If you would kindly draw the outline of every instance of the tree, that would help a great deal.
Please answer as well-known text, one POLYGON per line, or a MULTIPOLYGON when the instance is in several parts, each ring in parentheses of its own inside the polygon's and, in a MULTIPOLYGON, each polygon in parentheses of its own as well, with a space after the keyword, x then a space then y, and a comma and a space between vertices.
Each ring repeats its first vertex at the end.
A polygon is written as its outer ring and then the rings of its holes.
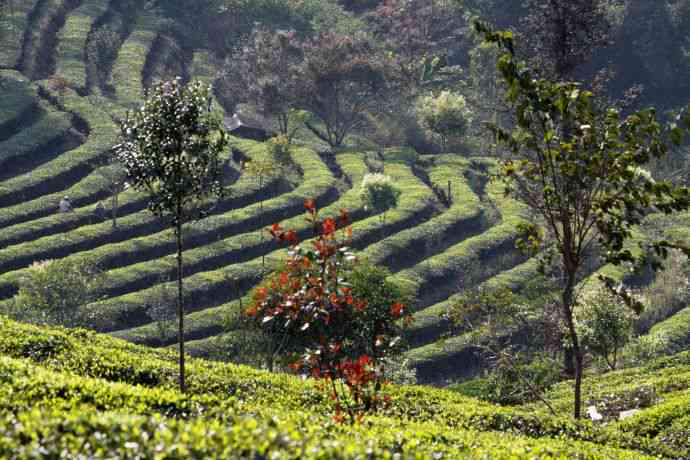
POLYGON ((447 151, 449 139, 459 139, 466 133, 471 120, 471 113, 463 96, 449 91, 443 91, 436 96, 432 95, 428 95, 421 98, 417 106, 417 113, 422 125, 431 133, 439 136, 443 150, 447 151))
MULTIPOLYGON (((508 88, 507 100, 515 112, 516 127, 511 130, 493 127, 499 141, 508 148, 510 155, 502 164, 500 172, 508 193, 526 203, 533 214, 531 223, 524 226, 530 236, 526 241, 534 250, 544 245, 549 252, 557 257, 562 279, 561 302, 562 318, 566 326, 573 354, 575 374, 574 416, 579 419, 581 412, 581 391, 583 367, 583 352, 573 313, 577 300, 575 286, 585 276, 589 256, 597 251, 604 262, 616 264, 629 263, 640 265, 648 252, 646 248, 637 255, 626 244, 631 239, 633 226, 638 225, 649 212, 673 213, 690 207, 690 191, 664 182, 656 182, 643 169, 652 157, 665 157, 670 144, 681 142, 690 123, 690 118, 687 114, 680 118, 682 128, 674 125, 665 130, 657 120, 654 109, 641 110, 625 118, 614 107, 600 113, 595 105, 591 92, 582 90, 579 84, 566 82, 555 83, 545 79, 535 79, 530 71, 515 58, 512 34, 508 32, 494 32, 477 21, 477 29, 490 42, 497 43, 504 52, 499 61, 498 68, 508 88), (542 227, 547 231, 542 237, 542 227)), ((663 258, 674 244, 664 240, 650 243, 650 250, 663 258)), ((633 307, 641 307, 624 289, 617 290, 633 307)), ((615 280, 601 276, 610 289, 619 288, 615 280)), ((656 261, 652 268, 661 268, 656 261)))
POLYGON ((272 226, 272 233, 278 241, 289 244, 290 250, 282 268, 265 280, 253 293, 254 302, 245 312, 272 338, 269 361, 279 353, 288 356, 291 369, 325 381, 324 387, 335 402, 335 420, 355 422, 381 402, 379 392, 384 379, 383 359, 394 350, 399 341, 403 317, 409 318, 401 300, 394 297, 399 291, 385 279, 387 272, 373 268, 362 268, 355 270, 357 259, 349 250, 351 234, 347 212, 342 210, 338 219, 331 218, 319 219, 313 199, 305 203, 309 221, 316 234, 313 242, 300 244, 295 231, 282 229, 277 223, 272 226))
POLYGON ((108 191, 110 195, 111 205, 111 211, 112 227, 117 228, 117 220, 119 204, 119 196, 127 188, 127 171, 121 162, 114 156, 109 156, 105 164, 97 170, 98 174, 105 180, 108 191))
POLYGON ((521 51, 530 61, 531 67, 538 70, 540 76, 556 80, 571 80, 575 77, 574 73, 579 66, 590 60, 596 49, 611 43, 611 25, 606 9, 610 2, 603 0, 527 0, 526 6, 527 15, 522 19, 521 30, 525 38, 523 42, 525 49, 521 51))
POLYGON ((248 38, 246 45, 241 48, 227 60, 221 81, 221 89, 231 98, 237 98, 239 102, 248 102, 255 107, 264 118, 276 120, 280 134, 285 136, 294 135, 294 123, 291 124, 291 110, 295 108, 302 85, 302 77, 297 69, 303 58, 302 52, 296 33, 292 31, 281 31, 275 32, 257 27, 248 38))
POLYGON ((307 128, 323 141, 335 148, 341 145, 348 134, 367 125, 367 114, 374 114, 380 111, 388 88, 388 72, 380 53, 366 40, 360 36, 353 37, 331 33, 323 33, 318 36, 303 42, 302 47, 304 59, 298 71, 303 84, 301 95, 300 107, 312 113, 321 122, 321 127, 310 120, 306 122, 307 128))
POLYGON ((180 376, 179 381, 181 391, 185 391, 184 354, 183 261, 183 224, 204 214, 201 206, 207 198, 223 196, 221 157, 227 146, 227 139, 220 120, 211 112, 212 97, 211 88, 200 82, 192 82, 184 86, 179 78, 155 85, 140 110, 128 113, 121 127, 122 143, 115 147, 116 154, 125 167, 132 186, 149 194, 149 209, 154 215, 168 219, 174 231, 177 247, 177 277, 178 293, 177 304, 180 376))
POLYGON ((366 17, 376 41, 381 44, 387 53, 387 59, 391 61, 395 70, 395 80, 407 94, 415 95, 423 85, 427 83, 432 72, 450 63, 454 49, 462 39, 466 25, 463 15, 463 10, 457 2, 446 0, 389 0, 380 4, 375 10, 366 17))
POLYGON ((363 178, 360 193, 360 197, 366 209, 374 212, 381 213, 381 219, 385 224, 385 215, 388 210, 395 208, 398 204, 398 200, 401 193, 400 189, 394 184, 389 176, 378 173, 367 173, 363 178))
MULTIPOLYGON (((276 161, 275 158, 269 158, 257 160, 251 160, 243 164, 243 168, 245 172, 256 180, 259 188, 260 197, 259 200, 259 214, 261 219, 263 219, 264 209, 264 196, 262 189, 265 181, 280 174, 281 170, 281 163, 276 161)), ((260 232, 262 245, 264 241, 264 235, 263 220, 260 223, 260 232)), ((261 262, 263 271, 265 268, 265 254, 262 254, 261 262)))
POLYGON ((583 345, 589 350, 603 359, 611 370, 615 370, 618 362, 618 353, 629 341, 633 332, 633 328, 635 317, 622 299, 610 291, 601 287, 582 297, 579 308, 575 311, 577 322, 578 332, 582 337, 583 345))
POLYGON ((33 263, 19 281, 19 291, 13 299, 11 308, 13 316, 23 321, 40 324, 61 325, 68 327, 82 326, 87 324, 87 319, 80 313, 80 307, 96 300, 99 292, 105 284, 105 276, 98 267, 87 259, 77 258, 67 258, 58 260, 46 260, 33 263))

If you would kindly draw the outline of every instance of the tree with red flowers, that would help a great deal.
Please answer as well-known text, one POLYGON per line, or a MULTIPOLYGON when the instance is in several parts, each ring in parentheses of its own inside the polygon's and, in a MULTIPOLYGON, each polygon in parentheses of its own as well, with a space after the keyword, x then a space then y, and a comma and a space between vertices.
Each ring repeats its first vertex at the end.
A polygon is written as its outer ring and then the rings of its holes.
POLYGON ((406 310, 399 289, 386 280, 388 272, 383 269, 360 264, 349 247, 352 234, 346 211, 342 210, 339 217, 320 219, 314 201, 309 199, 305 204, 308 220, 314 230, 315 238, 308 242, 300 243, 295 231, 282 229, 277 223, 270 230, 276 241, 289 245, 288 255, 281 269, 268 277, 254 292, 254 302, 245 312, 272 338, 268 353, 271 364, 277 356, 287 356, 286 362, 293 371, 321 380, 335 405, 335 420, 355 422, 382 401, 380 391, 384 382, 384 368, 382 359, 397 349, 402 329, 411 319, 406 310))

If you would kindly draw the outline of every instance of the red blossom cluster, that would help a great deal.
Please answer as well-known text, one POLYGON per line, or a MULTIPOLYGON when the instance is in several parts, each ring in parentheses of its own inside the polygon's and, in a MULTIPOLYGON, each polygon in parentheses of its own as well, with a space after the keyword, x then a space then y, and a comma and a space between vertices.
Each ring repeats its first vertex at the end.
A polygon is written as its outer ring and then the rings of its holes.
POLYGON ((276 223, 269 230, 276 241, 289 246, 288 256, 282 269, 270 276, 254 292, 253 303, 246 311, 263 329, 273 335, 282 347, 281 352, 294 354, 288 367, 297 373, 321 380, 335 404, 335 419, 341 421, 346 417, 352 422, 360 420, 364 413, 374 408, 383 400, 379 395, 383 380, 383 367, 379 359, 400 339, 392 334, 398 330, 392 326, 404 313, 404 305, 397 301, 374 320, 369 319, 367 299, 357 298, 347 280, 347 274, 358 261, 350 249, 352 232, 347 211, 341 210, 339 217, 320 220, 314 200, 306 200, 305 205, 308 221, 314 230, 314 240, 301 244, 295 230, 286 230, 276 223), (376 341, 372 353, 363 353, 362 340, 376 341), (364 336, 359 331, 369 327, 376 340, 364 336), (364 321, 370 321, 360 328, 364 321))

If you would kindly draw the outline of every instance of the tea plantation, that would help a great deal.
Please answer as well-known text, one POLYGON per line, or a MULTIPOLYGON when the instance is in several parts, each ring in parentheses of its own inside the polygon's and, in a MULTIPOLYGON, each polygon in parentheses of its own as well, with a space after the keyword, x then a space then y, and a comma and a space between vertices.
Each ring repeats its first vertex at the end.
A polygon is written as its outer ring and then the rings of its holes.
MULTIPOLYGON (((687 352, 654 361, 639 369, 628 369, 585 383, 591 399, 623 395, 633 382, 651 387, 662 401, 623 421, 597 425, 551 416, 541 406, 499 407, 449 391, 416 386, 386 387, 391 403, 355 426, 333 424, 328 402, 310 380, 258 371, 251 368, 194 359, 190 362, 189 393, 184 395, 177 392, 175 354, 147 348, 87 331, 43 328, 1 319, 0 337, 3 417, 0 432, 0 453, 10 458, 81 458, 211 458, 556 458, 642 458, 687 456, 690 452, 687 433, 688 393, 690 386, 690 357, 687 352)), ((547 395, 554 405, 567 403, 567 383, 547 395)))
MULTIPOLYGON (((506 458, 690 458, 690 353, 690 304, 660 309, 642 336, 664 337, 656 358, 646 364, 585 379, 584 396, 588 405, 631 407, 634 398, 650 395, 635 415, 619 422, 616 416, 598 424, 551 415, 544 402, 504 408, 472 397, 467 387, 390 386, 383 391, 391 397, 389 404, 355 426, 333 423, 330 403, 313 381, 202 358, 242 362, 241 317, 252 289, 286 253, 265 234, 273 222, 307 237, 310 229, 303 216, 303 201, 314 198, 323 216, 347 209, 352 220, 353 246, 362 258, 390 269, 392 279, 416 299, 405 355, 421 383, 439 385, 480 374, 483 365, 465 330, 449 327, 447 309, 470 287, 525 289, 538 273, 537 262, 515 248, 519 224, 525 221, 524 205, 505 197, 501 185, 488 179, 496 170, 496 160, 481 155, 419 154, 407 146, 378 151, 353 135, 347 147, 328 157, 316 138, 302 132, 281 172, 261 181, 243 168, 245 161, 276 160, 263 142, 230 136, 225 178, 230 192, 203 219, 188 226, 185 235, 186 336, 190 355, 187 394, 176 391, 175 334, 163 330, 150 309, 175 288, 175 243, 171 229, 147 210, 147 197, 129 188, 120 194, 117 226, 95 217, 97 202, 110 203, 107 160, 118 141, 118 120, 140 105, 154 81, 177 77, 213 82, 220 67, 210 49, 188 44, 173 32, 153 2, 108 0, 20 0, 9 9, 0 41, 0 309, 7 309, 31 263, 48 259, 91 260, 106 272, 98 300, 83 307, 94 331, 29 326, 0 316, 0 458, 300 458, 506 458), (366 173, 379 171, 391 177, 402 192, 399 205, 382 218, 362 205, 358 187, 366 173), (98 35, 108 33, 117 48, 111 59, 96 59, 91 51, 98 35), (59 213, 59 202, 68 195, 75 212, 59 213)), ((660 232, 672 239, 690 242, 690 214, 657 222, 651 215, 638 237, 660 232)), ((552 387, 544 398, 563 415, 569 413, 572 383, 564 382, 552 387)), ((623 279, 629 275, 614 267, 594 267, 623 279)), ((655 283, 652 276, 640 282, 640 290, 655 283)))

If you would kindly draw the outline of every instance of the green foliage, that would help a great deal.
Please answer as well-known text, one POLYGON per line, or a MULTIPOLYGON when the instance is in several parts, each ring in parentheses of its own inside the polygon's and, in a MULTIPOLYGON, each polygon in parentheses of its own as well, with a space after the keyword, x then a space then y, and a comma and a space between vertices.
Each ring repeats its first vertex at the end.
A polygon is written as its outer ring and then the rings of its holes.
POLYGON ((97 76, 99 82, 107 82, 109 76, 109 72, 118 55, 118 49, 117 45, 121 44, 121 39, 118 32, 108 27, 101 27, 93 33, 86 47, 87 58, 95 68, 97 76))
POLYGON ((258 326, 269 334, 272 343, 269 352, 269 361, 280 355, 291 356, 289 365, 293 370, 306 373, 317 379, 325 379, 324 388, 335 402, 335 419, 340 422, 347 420, 351 423, 358 421, 368 412, 380 406, 382 402, 380 391, 384 378, 383 358, 391 354, 400 340, 401 329, 397 322, 407 323, 405 307, 392 284, 386 282, 387 272, 373 267, 357 267, 357 259, 349 248, 352 235, 348 213, 343 209, 337 219, 329 218, 320 220, 313 200, 306 200, 307 219, 316 235, 311 248, 299 242, 295 230, 283 230, 278 223, 272 226, 271 233, 277 241, 289 244, 290 250, 282 268, 263 282, 253 293, 254 302, 246 311, 247 315, 256 319, 258 326), (375 283, 376 289, 368 283, 375 283))
POLYGON ((373 212, 382 214, 382 219, 385 220, 385 213, 389 210, 397 207, 399 198, 402 192, 392 181, 390 177, 386 175, 377 173, 366 174, 362 180, 360 188, 360 195, 362 202, 367 210, 373 212))
POLYGON ((447 149, 449 140, 460 140, 465 134, 471 121, 471 112, 468 107, 464 96, 450 91, 443 91, 436 95, 427 95, 420 98, 416 108, 418 118, 421 124, 432 134, 439 136, 444 151, 447 149))
POLYGON ((602 287, 591 292, 587 293, 580 298, 580 308, 576 309, 575 316, 579 333, 586 348, 604 360, 611 370, 615 370, 617 365, 620 352, 632 337, 635 315, 620 297, 602 287))
POLYGON ((95 300, 105 281, 105 275, 92 263, 87 260, 62 259, 60 260, 46 260, 33 263, 20 280, 18 294, 12 299, 11 310, 13 315, 23 321, 40 324, 48 324, 70 326, 87 325, 91 322, 79 309, 84 305, 95 300))
POLYGON ((115 146, 116 155, 126 169, 128 178, 134 188, 146 191, 149 196, 148 208, 158 217, 168 217, 171 225, 175 230, 177 249, 177 280, 178 296, 177 303, 180 374, 180 390, 185 391, 184 350, 183 263, 182 259, 183 245, 182 227, 185 222, 199 218, 205 210, 197 208, 209 197, 221 197, 224 192, 222 181, 221 155, 227 147, 227 139, 219 120, 213 117, 211 88, 201 82, 192 82, 184 86, 179 79, 157 84, 139 111, 128 113, 121 127, 122 144, 115 146))
MULTIPOLYGON (((166 352, 139 347, 88 331, 44 329, 0 319, 0 345, 3 382, 0 405, 16 403, 17 411, 8 411, 2 424, 0 449, 6 449, 19 459, 36 450, 85 453, 86 444, 112 454, 126 447, 132 452, 160 449, 202 456, 217 456, 217 452, 258 452, 277 455, 289 446, 299 446, 293 455, 302 458, 327 449, 327 458, 356 457, 364 450, 375 457, 397 452, 427 458, 441 452, 456 459, 471 456, 498 458, 565 456, 587 455, 608 458, 645 458, 641 451, 623 451, 608 446, 626 446, 672 457, 682 451, 665 444, 627 435, 644 412, 611 429, 601 429, 585 422, 577 423, 519 408, 502 408, 429 387, 386 387, 391 397, 390 406, 360 425, 340 427, 331 421, 324 400, 312 380, 265 373, 244 367, 190 359, 190 393, 186 396, 172 390, 175 384, 174 356, 166 352), (17 445, 18 438, 32 440, 17 445), (4 397, 13 394, 13 402, 4 397)), ((682 445, 682 414, 685 409, 680 398, 657 417, 665 437, 676 436, 682 445)), ((690 363, 684 354, 639 370, 648 374, 664 373, 666 377, 680 376, 690 363)))
MULTIPOLYGON (((504 161, 500 175, 509 193, 525 202, 547 231, 553 253, 557 254, 564 281, 562 291, 562 315, 573 351, 573 366, 576 382, 574 416, 580 417, 580 396, 583 367, 583 355, 573 317, 573 308, 576 302, 575 286, 579 277, 583 276, 589 252, 597 245, 605 262, 619 265, 625 262, 641 264, 645 259, 632 253, 624 244, 631 239, 634 226, 639 225, 650 209, 667 214, 689 209, 690 203, 690 190, 654 181, 644 168, 652 157, 661 158, 667 155, 670 144, 679 144, 690 126, 690 116, 679 117, 683 128, 675 125, 663 128, 652 109, 642 110, 624 118, 617 108, 599 109, 593 99, 593 93, 581 89, 578 83, 534 79, 532 72, 516 60, 512 32, 493 32, 478 21, 475 28, 489 42, 497 44, 504 52, 497 64, 507 89, 506 99, 515 112, 516 125, 509 130, 493 127, 498 140, 509 149, 510 157, 504 161)), ((666 257, 669 248, 679 245, 663 240, 656 240, 649 245, 656 255, 666 257)), ((619 293, 631 306, 640 309, 639 303, 623 289, 619 293)), ((601 275, 608 287, 614 289, 615 280, 601 275)), ((658 269, 660 265, 652 260, 652 267, 658 269)), ((567 74, 562 68, 559 75, 567 74)))
POLYGON ((294 136, 296 107, 304 86, 304 79, 298 70, 304 58, 298 37, 294 31, 286 32, 275 32, 266 28, 255 28, 247 40, 246 45, 238 49, 226 62, 220 84, 225 98, 232 101, 233 105, 238 102, 250 102, 264 118, 277 121, 279 133, 291 140, 294 136))
POLYGON ((304 58, 296 69, 301 78, 299 107, 312 113, 314 117, 322 126, 312 122, 306 122, 307 128, 319 138, 333 148, 340 147, 348 135, 366 126, 367 114, 378 114, 383 108, 383 103, 389 91, 389 69, 377 48, 363 36, 358 34, 353 36, 342 35, 329 31, 301 43, 301 48, 304 58))
POLYGON ((129 113, 121 128, 123 142, 115 147, 118 157, 125 167, 132 186, 147 192, 150 198, 149 207, 153 213, 159 216, 169 216, 172 225, 177 226, 195 214, 188 215, 198 201, 209 196, 221 194, 221 156, 227 145, 227 140, 218 121, 211 112, 211 88, 200 82, 193 82, 184 86, 178 79, 157 84, 140 110, 129 113))
POLYGON ((482 399, 502 404, 515 405, 537 400, 547 389, 560 380, 560 372, 556 361, 545 354, 539 354, 527 357, 521 356, 510 356, 506 354, 499 354, 496 358, 490 371, 484 381, 484 390, 481 395, 482 399))
POLYGON ((273 137, 267 141, 269 151, 273 157, 279 162, 283 164, 287 164, 290 158, 289 149, 290 151, 290 141, 287 136, 281 135, 279 136, 273 137))

